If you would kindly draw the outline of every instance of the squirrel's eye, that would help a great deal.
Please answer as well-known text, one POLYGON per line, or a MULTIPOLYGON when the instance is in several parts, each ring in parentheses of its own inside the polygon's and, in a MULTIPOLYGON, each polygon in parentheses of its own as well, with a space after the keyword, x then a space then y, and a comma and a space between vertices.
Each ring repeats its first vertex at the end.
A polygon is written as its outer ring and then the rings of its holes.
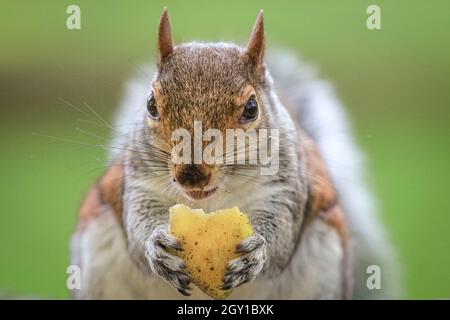
POLYGON ((258 116, 259 111, 258 109, 258 105, 255 94, 254 96, 253 94, 246 103, 243 113, 241 116, 240 121, 244 123, 256 120, 258 116))
POLYGON ((154 98, 153 92, 149 97, 147 101, 147 108, 149 117, 153 120, 159 120, 160 117, 157 109, 155 97, 154 98))

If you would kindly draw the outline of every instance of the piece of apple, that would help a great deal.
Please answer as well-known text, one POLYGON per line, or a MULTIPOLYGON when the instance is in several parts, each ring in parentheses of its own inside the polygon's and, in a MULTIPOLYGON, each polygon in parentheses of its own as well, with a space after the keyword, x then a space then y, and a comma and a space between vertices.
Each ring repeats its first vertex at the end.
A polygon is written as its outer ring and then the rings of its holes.
POLYGON ((181 204, 177 204, 169 209, 170 213, 170 232, 182 242, 183 251, 176 251, 176 254, 184 259, 186 263, 187 269, 190 273, 192 278, 192 282, 208 295, 216 299, 223 299, 230 295, 233 290, 221 290, 220 288, 223 284, 222 279, 225 273, 227 263, 231 260, 238 257, 241 254, 236 253, 236 246, 244 239, 253 234, 253 229, 250 223, 248 216, 240 211, 237 207, 215 211, 207 214, 201 209, 193 209, 181 204))

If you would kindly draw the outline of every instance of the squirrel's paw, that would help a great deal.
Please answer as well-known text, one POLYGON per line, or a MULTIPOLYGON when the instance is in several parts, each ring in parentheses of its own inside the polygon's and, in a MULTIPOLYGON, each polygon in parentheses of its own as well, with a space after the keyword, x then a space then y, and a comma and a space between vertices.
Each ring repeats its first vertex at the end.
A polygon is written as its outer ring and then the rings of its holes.
POLYGON ((188 296, 191 294, 187 291, 192 289, 189 285, 191 281, 191 277, 185 270, 186 266, 185 262, 179 257, 171 254, 166 251, 167 248, 172 248, 178 250, 182 250, 182 246, 178 239, 169 233, 167 226, 160 226, 153 231, 148 242, 146 255, 150 265, 151 270, 156 274, 168 282, 183 295, 188 296))
POLYGON ((241 257, 231 260, 227 265, 227 271, 224 276, 222 289, 226 290, 232 288, 236 287, 248 282, 253 281, 258 274, 262 269, 267 257, 266 241, 265 241, 264 237, 258 234, 254 234, 254 235, 242 241, 237 247, 237 253, 244 253, 241 257))

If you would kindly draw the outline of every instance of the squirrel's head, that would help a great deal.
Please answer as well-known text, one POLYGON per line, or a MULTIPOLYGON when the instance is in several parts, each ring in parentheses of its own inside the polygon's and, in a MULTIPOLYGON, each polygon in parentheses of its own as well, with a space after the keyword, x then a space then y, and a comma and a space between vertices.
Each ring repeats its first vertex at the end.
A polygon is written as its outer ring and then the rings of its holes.
MULTIPOLYGON (((247 45, 244 49, 231 44, 217 43, 191 43, 174 46, 172 38, 171 27, 167 10, 165 9, 160 21, 158 39, 158 70, 152 83, 151 92, 147 102, 148 115, 147 124, 154 141, 160 141, 166 152, 170 152, 179 141, 173 141, 173 133, 179 129, 187 130, 193 138, 195 123, 201 123, 202 132, 212 129, 220 131, 225 138, 227 129, 241 129, 245 132, 251 129, 268 128, 266 84, 264 58, 264 48, 265 36, 262 10, 258 16, 247 45)), ((172 179, 191 199, 204 199, 218 189, 222 169, 220 165, 208 163, 194 163, 193 155, 190 163, 169 164, 172 179)), ((205 148, 208 144, 202 141, 201 148, 205 148)))

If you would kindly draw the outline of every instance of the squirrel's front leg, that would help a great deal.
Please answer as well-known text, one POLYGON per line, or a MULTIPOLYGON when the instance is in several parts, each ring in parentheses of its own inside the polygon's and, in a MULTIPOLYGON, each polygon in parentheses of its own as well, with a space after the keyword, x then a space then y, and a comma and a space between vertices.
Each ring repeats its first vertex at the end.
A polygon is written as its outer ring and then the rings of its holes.
POLYGON ((167 248, 182 250, 182 246, 178 239, 168 233, 168 229, 167 225, 160 225, 154 229, 150 236, 145 253, 151 269, 154 273, 168 282, 183 295, 187 296, 191 295, 188 290, 192 289, 189 286, 191 278, 185 269, 187 264, 179 257, 167 252, 167 248))
POLYGON ((126 213, 125 222, 127 234, 129 252, 133 259, 144 272, 153 274, 161 278, 167 282, 182 294, 188 296, 190 288, 191 277, 186 270, 186 265, 183 259, 168 252, 169 248, 178 250, 182 250, 182 246, 178 239, 168 232, 168 218, 169 214, 166 206, 161 204, 155 199, 148 199, 148 193, 139 194, 139 192, 133 192, 132 200, 126 208, 126 213))
POLYGON ((244 253, 241 257, 231 260, 227 266, 227 271, 223 278, 224 285, 222 287, 224 290, 236 287, 248 282, 253 281, 263 268, 267 258, 267 250, 265 238, 259 234, 254 234, 254 235, 244 240, 237 246, 236 251, 238 253, 244 253))
POLYGON ((288 206, 280 205, 278 201, 272 203, 269 201, 263 203, 264 209, 260 206, 248 209, 248 213, 255 232, 253 236, 243 240, 236 248, 236 252, 243 253, 243 255, 230 261, 227 266, 227 271, 223 279, 224 282, 223 289, 228 289, 236 287, 254 280, 259 274, 270 277, 278 275, 287 265, 294 249, 295 228, 291 210, 288 206))

